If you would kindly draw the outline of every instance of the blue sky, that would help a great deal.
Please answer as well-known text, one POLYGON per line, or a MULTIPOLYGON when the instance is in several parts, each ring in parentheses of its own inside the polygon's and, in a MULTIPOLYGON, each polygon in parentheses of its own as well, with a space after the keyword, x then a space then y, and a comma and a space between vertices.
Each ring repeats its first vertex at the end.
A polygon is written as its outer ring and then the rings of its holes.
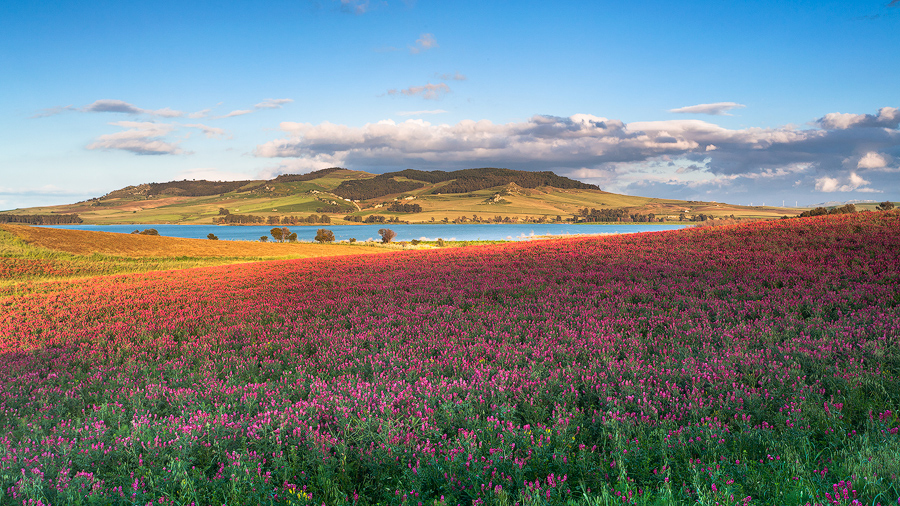
POLYGON ((302 0, 266 2, 43 2, 10 0, 0 3, 0 90, 0 209, 75 202, 133 184, 186 179, 253 179, 336 166, 378 172, 407 168, 448 170, 484 166, 553 171, 618 193, 747 204, 803 204, 851 200, 900 200, 900 43, 900 0, 791 2, 605 2, 601 1, 513 2, 398 0, 302 0))

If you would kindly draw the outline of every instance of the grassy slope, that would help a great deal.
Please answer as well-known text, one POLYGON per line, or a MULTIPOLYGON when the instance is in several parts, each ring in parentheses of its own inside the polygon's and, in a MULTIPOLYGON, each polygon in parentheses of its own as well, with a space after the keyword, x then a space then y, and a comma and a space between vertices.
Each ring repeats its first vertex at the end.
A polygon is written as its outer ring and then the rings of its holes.
MULTIPOLYGON (((622 195, 595 190, 563 190, 546 187, 534 189, 515 189, 503 198, 503 204, 488 203, 492 196, 504 188, 497 188, 462 194, 440 194, 440 188, 447 183, 429 185, 402 195, 416 197, 413 201, 423 207, 423 212, 415 214, 393 213, 373 206, 389 203, 401 195, 391 195, 353 205, 329 193, 344 180, 370 178, 374 175, 359 171, 341 170, 311 181, 284 183, 270 182, 250 192, 239 192, 201 197, 112 197, 77 204, 19 209, 9 213, 22 214, 77 213, 86 223, 95 224, 131 223, 138 224, 171 223, 210 224, 220 208, 228 209, 231 213, 270 216, 308 216, 330 202, 339 202, 347 206, 360 207, 352 213, 364 216, 371 214, 397 216, 404 221, 425 222, 476 215, 482 218, 498 216, 525 219, 543 216, 551 219, 557 216, 565 218, 575 215, 580 208, 628 208, 643 214, 650 213, 675 219, 682 213, 711 215, 721 217, 733 215, 739 218, 765 219, 797 214, 799 210, 756 206, 737 206, 719 203, 662 199, 622 195)), ((333 223, 341 224, 347 212, 330 214, 333 223)))
POLYGON ((383 248, 368 247, 363 245, 325 245, 305 243, 266 243, 235 241, 217 241, 32 227, 19 225, 0 225, 0 295, 42 289, 30 283, 102 275, 176 269, 280 259, 369 254, 390 251, 383 248))

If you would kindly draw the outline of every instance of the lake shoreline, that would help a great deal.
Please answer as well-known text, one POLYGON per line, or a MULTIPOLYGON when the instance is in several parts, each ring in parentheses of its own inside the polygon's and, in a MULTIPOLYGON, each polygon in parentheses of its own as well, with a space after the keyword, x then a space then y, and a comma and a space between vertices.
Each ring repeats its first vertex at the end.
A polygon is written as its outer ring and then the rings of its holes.
POLYGON ((595 235, 610 235, 681 229, 691 225, 654 223, 642 224, 583 224, 561 223, 537 224, 471 224, 399 224, 307 225, 185 225, 163 224, 87 225, 53 225, 45 228, 53 228, 96 231, 129 234, 136 230, 155 229, 161 236, 201 239, 205 239, 211 234, 222 240, 258 241, 264 236, 271 240, 270 232, 272 228, 286 227, 298 235, 297 241, 314 241, 317 230, 322 228, 330 230, 335 234, 335 242, 348 241, 364 242, 368 240, 380 241, 379 229, 388 228, 397 232, 396 242, 417 240, 422 241, 436 241, 440 239, 451 241, 518 241, 538 238, 595 235))

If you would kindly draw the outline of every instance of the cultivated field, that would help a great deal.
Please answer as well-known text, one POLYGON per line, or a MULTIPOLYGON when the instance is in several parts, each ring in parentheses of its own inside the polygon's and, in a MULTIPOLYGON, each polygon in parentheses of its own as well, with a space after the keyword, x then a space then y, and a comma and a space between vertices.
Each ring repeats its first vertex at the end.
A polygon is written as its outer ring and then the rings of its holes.
POLYGON ((250 262, 276 259, 305 258, 382 253, 388 250, 376 247, 298 243, 267 243, 243 241, 218 241, 34 227, 20 225, 0 224, 0 295, 48 289, 45 282, 98 275, 142 272, 250 262))
POLYGON ((0 501, 5 504, 612 504, 898 504, 900 500, 900 346, 900 212, 863 213, 622 236, 581 238, 379 255, 272 261, 76 280, 23 296, 0 296, 0 501))

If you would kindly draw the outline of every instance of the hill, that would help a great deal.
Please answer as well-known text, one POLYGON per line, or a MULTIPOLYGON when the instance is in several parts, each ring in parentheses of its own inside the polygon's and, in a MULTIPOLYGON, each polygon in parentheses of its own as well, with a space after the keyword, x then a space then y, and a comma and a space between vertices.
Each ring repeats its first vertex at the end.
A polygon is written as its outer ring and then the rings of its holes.
POLYGON ((408 169, 379 175, 335 167, 304 174, 285 174, 270 180, 223 181, 187 180, 129 186, 89 200, 69 205, 40 207, 0 212, 0 222, 59 224, 63 219, 88 224, 147 224, 162 223, 207 224, 213 222, 269 224, 339 224, 359 222, 516 222, 569 221, 697 221, 710 217, 727 217, 761 219, 798 214, 796 209, 755 206, 738 206, 712 202, 661 199, 622 195, 603 191, 598 187, 546 172, 534 172, 497 168, 481 168, 452 171, 424 171, 408 169))

